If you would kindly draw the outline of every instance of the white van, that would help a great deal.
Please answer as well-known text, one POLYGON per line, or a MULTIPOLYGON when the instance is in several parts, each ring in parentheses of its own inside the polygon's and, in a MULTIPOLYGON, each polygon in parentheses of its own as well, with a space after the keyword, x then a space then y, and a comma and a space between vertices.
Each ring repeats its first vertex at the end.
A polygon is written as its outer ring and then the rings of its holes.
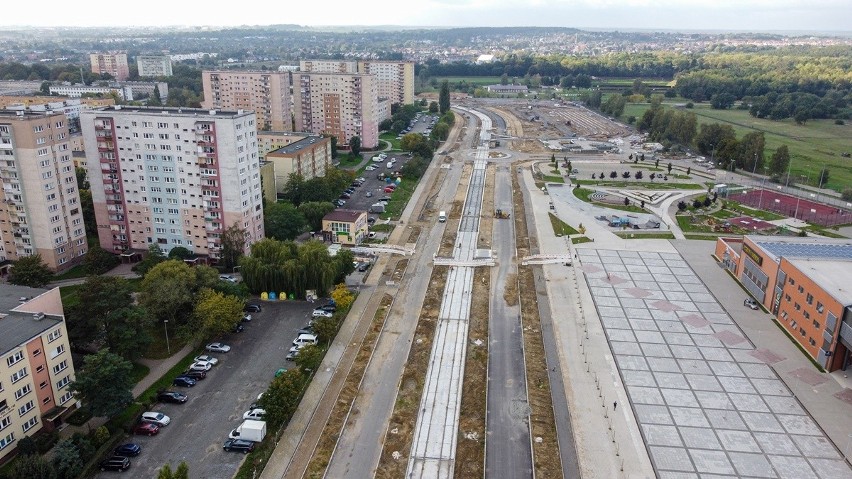
POLYGON ((393 168, 394 163, 389 161, 388 163, 387 161, 386 167, 389 169, 393 168))
POLYGON ((441 211, 439 212, 438 221, 442 223, 446 222, 447 217, 445 211, 441 211))
POLYGON ((307 345, 313 345, 317 344, 317 337, 312 334, 301 334, 292 342, 293 346, 303 347, 307 345))

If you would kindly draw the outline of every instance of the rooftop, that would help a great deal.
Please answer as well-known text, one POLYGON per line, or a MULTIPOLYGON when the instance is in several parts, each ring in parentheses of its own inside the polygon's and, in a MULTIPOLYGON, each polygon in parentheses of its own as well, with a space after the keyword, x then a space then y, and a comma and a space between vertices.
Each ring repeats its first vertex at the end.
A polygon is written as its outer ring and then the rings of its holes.
POLYGON ((338 209, 329 213, 323 217, 323 220, 329 221, 350 222, 354 222, 362 215, 366 215, 366 211, 343 209, 338 209))
POLYGON ((0 109, 0 117, 5 118, 34 119, 57 115, 64 114, 60 112, 44 111, 36 111, 27 109, 25 110, 20 110, 0 109))
POLYGON ((834 259, 784 258, 803 273, 827 293, 840 302, 844 306, 852 305, 852 259, 841 261, 834 259))
POLYGON ((4 355, 10 351, 47 330, 63 322, 61 316, 44 315, 37 319, 32 312, 20 312, 12 310, 26 303, 23 298, 30 300, 50 291, 46 290, 7 284, 1 284, 0 289, 0 355, 4 355))
POLYGON ((254 115, 254 110, 229 110, 190 108, 156 107, 150 107, 114 105, 91 110, 83 113, 109 113, 118 112, 130 114, 190 117, 195 117, 204 116, 217 118, 226 117, 235 117, 247 115, 254 115))
POLYGON ((309 136, 285 146, 269 152, 268 155, 273 154, 288 155, 310 147, 314 144, 321 143, 324 138, 320 136, 309 136))
POLYGON ((771 237, 747 236, 752 242, 758 245, 771 255, 776 262, 781 258, 831 259, 852 260, 852 240, 846 239, 805 238, 799 237, 786 238, 780 237, 771 237))

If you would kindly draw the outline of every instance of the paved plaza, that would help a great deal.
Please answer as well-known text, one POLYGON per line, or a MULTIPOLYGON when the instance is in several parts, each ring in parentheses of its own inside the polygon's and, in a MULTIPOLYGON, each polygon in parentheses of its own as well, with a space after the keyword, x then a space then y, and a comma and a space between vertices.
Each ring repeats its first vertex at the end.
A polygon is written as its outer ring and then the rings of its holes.
MULTIPOLYGON (((585 276, 657 475, 664 479, 723 477, 852 479, 852 472, 834 446, 769 365, 783 359, 772 351, 755 349, 686 262, 676 253, 578 249, 579 266, 585 276)), ((806 382, 815 371, 804 370, 799 373, 806 382)))

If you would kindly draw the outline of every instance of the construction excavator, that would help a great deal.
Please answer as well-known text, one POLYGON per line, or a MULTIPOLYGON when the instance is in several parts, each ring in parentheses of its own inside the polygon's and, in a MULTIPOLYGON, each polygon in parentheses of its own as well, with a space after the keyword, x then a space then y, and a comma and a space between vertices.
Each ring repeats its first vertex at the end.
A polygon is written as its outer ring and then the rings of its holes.
POLYGON ((501 209, 496 209, 495 216, 495 218, 500 219, 507 219, 511 216, 510 215, 509 213, 505 212, 501 209))

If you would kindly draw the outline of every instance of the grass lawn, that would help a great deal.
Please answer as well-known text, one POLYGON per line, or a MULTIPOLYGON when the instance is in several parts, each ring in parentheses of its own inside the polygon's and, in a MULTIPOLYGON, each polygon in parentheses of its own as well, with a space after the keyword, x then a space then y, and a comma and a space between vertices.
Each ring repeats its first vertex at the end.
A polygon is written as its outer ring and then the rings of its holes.
POLYGON ((578 244, 590 242, 593 240, 585 236, 578 236, 580 237, 575 237, 571 238, 572 245, 573 244, 578 244))
POLYGON ((704 186, 692 183, 671 183, 663 181, 659 182, 622 181, 614 180, 590 180, 581 179, 579 180, 573 180, 574 183, 582 185, 592 185, 604 187, 619 188, 642 188, 654 190, 673 189, 696 190, 704 190, 704 186))
POLYGON ((661 232, 645 233, 633 231, 634 232, 616 232, 615 234, 620 237, 626 239, 674 239, 673 233, 669 232, 661 232))
POLYGON ((87 276, 86 270, 84 265, 81 264, 76 266, 61 274, 54 276, 53 281, 82 278, 87 276))
POLYGON ((787 216, 746 206, 732 200, 725 200, 725 208, 729 210, 734 210, 733 213, 741 212, 741 216, 749 216, 767 221, 777 220, 786 218, 787 216))
MULTIPOLYGON (((791 175, 798 178, 804 176, 809 184, 815 186, 817 177, 824 166, 831 170, 827 187, 839 191, 852 183, 852 160, 839 156, 844 152, 852 152, 852 123, 848 122, 844 125, 835 125, 833 119, 811 120, 803 125, 798 125, 791 119, 780 121, 754 118, 745 110, 716 110, 705 104, 697 104, 690 111, 696 114, 700 130, 700 124, 716 123, 729 124, 735 129, 738 138, 751 131, 760 131, 764 133, 766 141, 766 154, 767 160, 780 145, 786 144, 790 150, 791 160, 791 175)), ((622 118, 633 116, 639 118, 649 108, 649 104, 627 104, 622 118)), ((667 102, 663 106, 672 107, 671 103, 667 102)))
POLYGON ((549 213, 550 220, 554 233, 559 236, 578 234, 580 233, 575 229, 558 218, 558 217, 551 213, 549 213))
POLYGON ((379 224, 370 227, 370 231, 379 232, 385 232, 389 233, 393 231, 394 227, 394 225, 388 224, 379 224))
POLYGON ((143 356, 150 359, 164 359, 170 357, 170 355, 182 349, 186 344, 186 340, 179 337, 175 328, 170 323, 168 329, 168 342, 166 339, 166 333, 164 323, 160 322, 156 322, 147 330, 153 339, 148 347, 143 356))
POLYGON ((143 378, 147 376, 150 371, 148 367, 142 364, 137 363, 133 363, 133 368, 131 374, 131 381, 135 384, 142 380, 143 378))
POLYGON ((564 179, 562 176, 546 175, 542 175, 542 179, 547 182, 558 183, 564 183, 564 179))
POLYGON ((417 186, 418 182, 404 179, 401 183, 399 183, 395 191, 390 194, 391 200, 386 207, 386 211, 379 216, 383 219, 398 218, 417 186))
POLYGON ((380 135, 380 139, 390 144, 390 148, 393 150, 400 150, 400 140, 397 139, 395 134, 389 132, 385 132, 380 135))
POLYGON ((362 162, 364 158, 359 155, 353 156, 347 153, 345 154, 341 154, 339 158, 340 163, 339 166, 342 169, 352 169, 358 166, 362 162))

